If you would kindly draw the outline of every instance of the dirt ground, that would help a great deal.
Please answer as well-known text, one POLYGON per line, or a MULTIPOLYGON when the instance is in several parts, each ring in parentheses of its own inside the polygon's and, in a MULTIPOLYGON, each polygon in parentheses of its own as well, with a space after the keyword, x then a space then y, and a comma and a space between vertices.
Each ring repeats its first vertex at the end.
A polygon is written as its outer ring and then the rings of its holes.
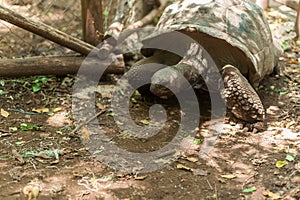
MULTIPOLYGON (((184 151, 175 152, 176 156, 172 159, 161 158, 160 162, 165 162, 165 167, 151 172, 143 173, 140 167, 128 172, 125 164, 122 171, 117 167, 123 163, 108 165, 98 159, 102 152, 101 148, 91 151, 83 141, 89 141, 96 137, 87 130, 87 124, 74 133, 74 129, 91 118, 91 116, 84 116, 75 124, 72 103, 77 102, 77 110, 86 109, 88 101, 83 97, 73 97, 73 86, 76 78, 72 75, 63 77, 46 77, 42 76, 13 79, 3 78, 0 82, 0 199, 31 199, 25 194, 34 196, 38 194, 38 199, 176 199, 300 199, 300 161, 299 157, 300 139, 300 66, 299 61, 300 41, 289 36, 294 32, 286 28, 286 41, 283 46, 285 51, 280 58, 279 74, 266 77, 259 87, 259 93, 267 112, 265 130, 257 133, 242 131, 238 125, 227 123, 208 155, 198 156, 215 130, 207 128, 210 121, 210 97, 206 92, 197 90, 201 113, 199 127, 194 138, 192 134, 183 135, 180 145, 184 147, 184 151), (78 137, 80 132, 83 138, 78 137)), ((94 105, 95 109, 99 114, 96 120, 90 120, 89 124, 100 124, 108 139, 106 143, 114 144, 128 151, 144 153, 160 149, 173 139, 180 124, 181 113, 175 100, 163 101, 153 97, 143 97, 138 94, 134 95, 130 105, 131 116, 137 124, 150 127, 148 113, 150 105, 161 104, 166 108, 168 116, 165 127, 155 136, 145 139, 136 138, 119 129, 114 119, 114 114, 111 110, 111 100, 110 95, 112 83, 102 83, 98 85, 94 105)), ((16 29, 19 35, 16 36, 14 28, 0 23, 2 58, 8 58, 46 54, 67 54, 69 51, 25 32, 21 33, 16 29), (13 42, 20 38, 23 33, 22 41, 39 47, 39 49, 13 42)), ((294 20, 294 14, 288 18, 284 18, 276 12, 277 7, 267 12, 271 27, 285 27, 294 20)), ((80 23, 70 25, 75 36, 79 36, 80 23)), ((20 5, 14 9, 22 9, 25 5, 20 5)), ((56 8, 59 14, 60 9, 56 8)))

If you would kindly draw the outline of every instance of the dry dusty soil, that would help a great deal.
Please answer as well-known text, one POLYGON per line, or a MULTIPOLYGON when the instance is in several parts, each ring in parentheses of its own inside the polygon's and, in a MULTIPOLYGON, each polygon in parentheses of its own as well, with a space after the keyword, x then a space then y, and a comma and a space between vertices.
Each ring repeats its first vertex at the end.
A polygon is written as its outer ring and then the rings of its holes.
MULTIPOLYGON (((130 115, 139 126, 151 128, 160 126, 160 121, 150 121, 149 114, 150 105, 161 104, 166 110, 167 118, 162 130, 152 137, 138 138, 141 132, 131 133, 122 129, 126 124, 115 119, 117 114, 123 120, 129 116, 111 107, 111 92, 113 86, 111 82, 103 82, 96 86, 96 92, 89 86, 74 90, 74 81, 79 79, 74 76, 56 77, 30 77, 14 79, 4 78, 0 81, 0 199, 32 199, 36 196, 41 199, 183 199, 300 199, 300 161, 299 157, 300 139, 300 63, 300 41, 289 37, 284 44, 285 51, 280 58, 278 74, 269 76, 262 82, 258 92, 267 111, 265 130, 255 133, 241 130, 239 125, 230 124, 226 118, 223 132, 217 132, 210 124, 219 124, 220 120, 211 120, 210 95, 204 91, 196 90, 201 113, 199 127, 192 132, 177 133, 181 125, 180 117, 193 115, 193 112, 181 112, 176 99, 160 100, 154 97, 144 97, 136 93, 130 100, 130 115), (146 153, 159 151, 175 139, 179 144, 158 155, 154 159, 146 153), (86 113, 87 108, 93 108, 94 112, 86 113), (124 151, 114 152, 115 146, 124 151), (93 97, 90 103, 86 97, 93 97), (110 152, 107 147, 113 147, 110 152), (84 91, 81 96, 80 91, 84 91)), ((40 45, 36 51, 15 41, 23 35, 18 30, 1 23, 1 49, 2 57, 10 58, 24 56, 30 56, 44 52, 68 53, 68 51, 25 32, 22 39, 23 44, 40 45)), ((274 9, 268 12, 268 18, 272 27, 283 26, 294 19, 294 14, 291 18, 284 18, 280 15, 274 14, 274 9)), ((13 8, 23 8, 27 5, 13 8)))

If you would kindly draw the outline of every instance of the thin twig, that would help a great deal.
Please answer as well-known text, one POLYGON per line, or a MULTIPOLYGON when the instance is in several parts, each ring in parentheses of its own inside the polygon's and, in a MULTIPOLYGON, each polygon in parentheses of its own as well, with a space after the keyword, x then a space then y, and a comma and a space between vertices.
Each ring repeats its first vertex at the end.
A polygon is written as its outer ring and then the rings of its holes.
POLYGON ((68 135, 74 135, 77 131, 83 127, 83 126, 88 124, 99 116, 105 112, 106 112, 106 110, 102 110, 96 114, 89 119, 78 126, 68 135))
POLYGON ((249 183, 250 179, 255 178, 253 177, 257 174, 256 173, 252 175, 247 178, 244 182, 242 186, 243 189, 245 186, 246 185, 249 183))
POLYGON ((210 180, 206 180, 211 190, 213 190, 213 189, 209 181, 210 180))
POLYGON ((217 185, 215 183, 215 196, 216 200, 218 200, 218 196, 217 185))
POLYGON ((35 164, 34 164, 32 160, 28 161, 30 162, 35 170, 37 169, 35 164))

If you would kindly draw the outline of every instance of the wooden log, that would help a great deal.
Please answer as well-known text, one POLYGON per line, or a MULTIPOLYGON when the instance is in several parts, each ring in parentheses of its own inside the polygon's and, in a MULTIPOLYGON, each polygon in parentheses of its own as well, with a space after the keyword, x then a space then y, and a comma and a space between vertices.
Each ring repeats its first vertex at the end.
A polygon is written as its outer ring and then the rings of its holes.
POLYGON ((26 17, 22 16, 19 14, 2 6, 0 6, 0 19, 1 19, 17 26, 45 38, 79 53, 85 55, 89 55, 90 51, 95 47, 85 42, 70 35, 60 31, 52 27, 40 22, 35 22, 26 17))
POLYGON ((84 41, 95 46, 96 46, 102 41, 103 33, 103 22, 102 5, 102 1, 96 0, 81 0, 81 9, 82 17, 83 37, 84 41))
POLYGON ((297 15, 296 19, 295 28, 297 36, 298 38, 300 35, 300 2, 299 2, 297 11, 297 15))
POLYGON ((7 59, 0 59, 0 77, 15 77, 37 75, 57 75, 76 74, 84 61, 84 68, 81 68, 85 74, 94 74, 96 70, 104 71, 106 68, 105 74, 123 74, 125 71, 125 65, 123 60, 117 59, 113 59, 113 62, 96 59, 85 59, 84 57, 76 56, 63 56, 65 57, 57 56, 49 56, 47 57, 31 57, 27 58, 7 59))

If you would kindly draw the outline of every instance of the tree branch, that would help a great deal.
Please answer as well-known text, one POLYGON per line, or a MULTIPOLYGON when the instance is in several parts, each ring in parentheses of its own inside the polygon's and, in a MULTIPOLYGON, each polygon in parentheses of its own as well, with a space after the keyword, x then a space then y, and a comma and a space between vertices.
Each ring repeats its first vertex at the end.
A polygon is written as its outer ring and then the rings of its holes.
POLYGON ((1 19, 17 26, 45 38, 70 49, 76 52, 80 53, 84 55, 89 55, 90 51, 95 47, 85 42, 70 35, 60 31, 52 27, 40 22, 35 22, 26 17, 22 16, 19 14, 4 7, 0 6, 0 19, 1 19))
POLYGON ((57 75, 76 74, 84 61, 84 74, 94 74, 97 69, 102 71, 106 69, 105 73, 122 74, 125 72, 125 65, 123 61, 119 59, 115 59, 112 63, 108 61, 101 60, 101 62, 97 59, 88 59, 88 60, 83 57, 75 56, 66 56, 62 57, 58 56, 50 56, 46 57, 35 57, 12 59, 0 59, 0 77, 15 77, 37 75, 57 75))

